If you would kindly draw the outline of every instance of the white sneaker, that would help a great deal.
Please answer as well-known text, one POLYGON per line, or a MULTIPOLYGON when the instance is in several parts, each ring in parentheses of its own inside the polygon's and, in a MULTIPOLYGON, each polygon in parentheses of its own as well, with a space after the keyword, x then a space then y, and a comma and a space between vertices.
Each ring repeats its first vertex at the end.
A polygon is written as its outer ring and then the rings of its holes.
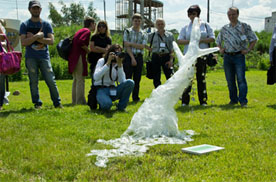
POLYGON ((189 106, 187 104, 184 103, 183 102, 182 107, 189 106))
POLYGON ((206 107, 208 105, 204 103, 205 104, 202 104, 200 105, 206 107))

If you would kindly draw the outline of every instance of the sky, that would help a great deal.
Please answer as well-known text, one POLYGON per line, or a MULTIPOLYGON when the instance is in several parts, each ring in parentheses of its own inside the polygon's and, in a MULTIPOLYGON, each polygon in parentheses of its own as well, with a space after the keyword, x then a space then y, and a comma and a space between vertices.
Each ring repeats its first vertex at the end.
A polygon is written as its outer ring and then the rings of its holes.
MULTIPOLYGON (((264 30, 264 18, 272 16, 272 12, 276 11, 276 0, 210 0, 210 24, 213 29, 218 30, 225 24, 229 23, 227 16, 227 11, 229 7, 233 5, 239 8, 240 11, 239 20, 246 23, 250 24, 254 31, 260 31, 264 30)), ((187 10, 190 6, 194 4, 198 4, 201 9, 201 13, 200 18, 207 22, 207 0, 195 0, 191 1, 179 0, 158 0, 164 3, 163 12, 163 17, 166 23, 166 29, 175 29, 180 31, 182 27, 189 23, 190 21, 187 16, 187 10)), ((30 16, 28 9, 28 0, 0 0, 1 7, 0 8, 0 18, 17 19, 17 11, 18 13, 18 19, 22 21, 27 20, 30 16)), ((105 0, 106 4, 106 18, 111 30, 115 28, 115 0, 105 0)), ((61 6, 59 5, 58 0, 40 0, 42 7, 41 19, 48 20, 49 11, 48 6, 49 2, 53 3, 57 10, 60 11, 61 6)), ((96 10, 96 12, 101 19, 104 19, 104 10, 103 5, 104 0, 93 0, 94 7, 96 10)), ((87 0, 63 0, 64 3, 68 5, 73 2, 77 3, 81 3, 86 9, 91 1, 87 0)))

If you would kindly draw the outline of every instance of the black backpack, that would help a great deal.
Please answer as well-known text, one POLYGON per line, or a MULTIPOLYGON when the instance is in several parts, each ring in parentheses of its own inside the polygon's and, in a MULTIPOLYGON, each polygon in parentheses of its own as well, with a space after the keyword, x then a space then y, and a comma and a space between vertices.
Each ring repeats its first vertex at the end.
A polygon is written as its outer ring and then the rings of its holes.
POLYGON ((57 45, 56 47, 58 52, 59 56, 65 60, 69 61, 68 60, 68 59, 70 52, 72 48, 73 40, 73 36, 66 38, 65 39, 60 41, 57 45))

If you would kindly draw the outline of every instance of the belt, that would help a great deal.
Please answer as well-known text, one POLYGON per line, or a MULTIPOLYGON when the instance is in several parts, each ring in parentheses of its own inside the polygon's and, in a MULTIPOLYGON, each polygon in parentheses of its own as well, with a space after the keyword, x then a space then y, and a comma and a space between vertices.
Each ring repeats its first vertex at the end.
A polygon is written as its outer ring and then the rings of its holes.
POLYGON ((99 88, 112 88, 116 86, 113 85, 109 86, 101 85, 97 85, 94 87, 99 88))
POLYGON ((241 54, 241 51, 237 51, 239 52, 225 52, 225 54, 233 56, 236 55, 241 54))
POLYGON ((168 53, 153 53, 153 54, 158 56, 161 57, 168 56, 170 54, 168 53))

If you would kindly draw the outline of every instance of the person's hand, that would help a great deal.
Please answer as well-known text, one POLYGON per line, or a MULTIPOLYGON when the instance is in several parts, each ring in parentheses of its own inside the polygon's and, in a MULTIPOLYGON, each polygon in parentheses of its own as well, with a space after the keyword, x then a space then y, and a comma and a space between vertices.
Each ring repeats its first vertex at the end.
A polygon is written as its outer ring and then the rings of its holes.
POLYGON ((247 49, 244 50, 243 51, 242 49, 241 54, 245 55, 249 53, 249 50, 247 49))
POLYGON ((118 56, 116 56, 116 59, 118 67, 122 67, 122 65, 123 59, 118 56))
POLYGON ((132 45, 132 43, 130 42, 124 42, 124 45, 127 47, 131 47, 132 45))
POLYGON ((219 52, 222 54, 224 54, 225 50, 225 48, 220 48, 219 52))
POLYGON ((26 38, 30 38, 34 36, 34 34, 30 32, 27 32, 26 36, 28 37, 26 38))
POLYGON ((131 62, 132 66, 137 66, 137 60, 136 62, 135 58, 131 58, 131 62))
POLYGON ((44 33, 43 32, 39 32, 36 34, 35 35, 38 39, 42 39, 44 37, 44 33))
POLYGON ((172 61, 168 61, 164 64, 169 68, 171 68, 173 66, 173 62, 172 61))
POLYGON ((116 59, 116 56, 114 52, 110 52, 108 58, 107 63, 105 63, 109 66, 110 65, 112 60, 116 59))

